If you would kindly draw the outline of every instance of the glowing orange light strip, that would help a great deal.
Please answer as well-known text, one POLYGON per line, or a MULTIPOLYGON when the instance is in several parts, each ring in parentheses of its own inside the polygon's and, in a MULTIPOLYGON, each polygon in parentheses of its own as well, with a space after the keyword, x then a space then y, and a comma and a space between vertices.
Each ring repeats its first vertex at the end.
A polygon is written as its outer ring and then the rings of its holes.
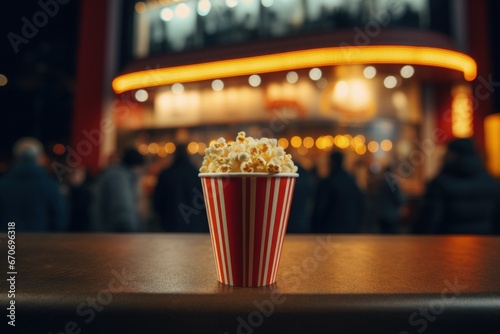
POLYGON ((401 64, 420 65, 440 67, 463 72, 465 80, 471 81, 476 77, 477 69, 475 61, 470 57, 460 52, 438 48, 414 46, 343 46, 303 50, 243 58, 225 60, 140 71, 121 75, 114 79, 112 85, 115 92, 120 93, 131 90, 177 83, 190 82, 247 75, 321 66, 367 64, 401 64))

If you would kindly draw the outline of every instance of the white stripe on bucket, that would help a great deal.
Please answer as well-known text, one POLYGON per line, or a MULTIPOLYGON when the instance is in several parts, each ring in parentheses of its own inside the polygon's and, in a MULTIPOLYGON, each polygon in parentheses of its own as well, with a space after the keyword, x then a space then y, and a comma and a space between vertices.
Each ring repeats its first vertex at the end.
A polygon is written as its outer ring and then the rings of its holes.
POLYGON ((222 178, 218 178, 219 194, 221 206, 222 221, 224 233, 224 239, 226 248, 229 277, 229 284, 233 286, 233 275, 231 263, 231 257, 228 236, 228 229, 227 224, 225 204, 223 188, 222 182, 222 178))
POLYGON ((263 221, 262 228, 261 248, 260 253, 259 269, 258 280, 257 284, 263 285, 263 279, 262 274, 264 258, 263 259, 264 253, 264 249, 266 232, 266 228, 268 224, 268 209, 269 205, 268 204, 269 200, 271 179, 267 177, 266 184, 266 191, 265 200, 263 221))
POLYGON ((202 178, 204 198, 205 202, 205 206, 207 211, 209 230, 210 228, 210 233, 213 251, 214 251, 214 258, 216 266, 215 265, 217 272, 218 280, 222 282, 222 278, 219 266, 218 265, 218 253, 216 241, 215 242, 214 227, 212 226, 211 211, 210 204, 208 194, 208 185, 207 180, 206 178, 202 178))
POLYGON ((223 241, 221 233, 221 229, 222 229, 220 220, 219 215, 217 197, 217 192, 216 190, 214 178, 211 178, 211 185, 215 211, 217 228, 216 229, 218 234, 219 244, 219 248, 223 270, 225 278, 225 282, 227 282, 228 275, 227 272, 225 261, 226 261, 224 253, 223 245, 223 241))
POLYGON ((272 239, 275 222, 277 205, 278 202, 279 188, 280 179, 276 177, 275 182, 275 186, 272 204, 271 216, 270 227, 268 231, 267 251, 266 258, 264 274, 263 279, 263 284, 268 284, 270 283, 266 280, 268 272, 269 267, 271 247, 272 243, 272 239))

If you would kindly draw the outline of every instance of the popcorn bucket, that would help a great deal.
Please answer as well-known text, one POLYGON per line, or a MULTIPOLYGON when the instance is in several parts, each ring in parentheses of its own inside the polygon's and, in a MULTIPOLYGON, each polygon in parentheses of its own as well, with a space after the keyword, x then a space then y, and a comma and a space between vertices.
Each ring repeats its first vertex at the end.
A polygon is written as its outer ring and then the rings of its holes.
POLYGON ((223 283, 233 286, 248 287, 256 287, 269 285, 275 283, 295 184, 297 174, 237 173, 222 174, 214 173, 204 173, 199 175, 201 179, 209 224, 212 244, 216 265, 218 280, 223 283))

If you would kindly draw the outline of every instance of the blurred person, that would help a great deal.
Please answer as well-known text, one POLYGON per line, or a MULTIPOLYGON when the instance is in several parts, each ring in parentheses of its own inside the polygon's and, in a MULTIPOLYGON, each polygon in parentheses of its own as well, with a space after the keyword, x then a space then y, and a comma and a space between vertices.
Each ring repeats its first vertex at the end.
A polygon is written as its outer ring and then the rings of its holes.
POLYGON ((418 233, 441 234, 483 234, 500 233, 500 187, 485 171, 475 150, 473 140, 468 138, 454 140, 449 143, 441 172, 428 185, 424 196, 422 209, 414 228, 414 232, 418 233))
POLYGON ((44 232, 53 231, 63 231, 67 229, 67 212, 66 203, 57 183, 46 171, 42 166, 43 146, 36 138, 22 138, 15 143, 13 150, 15 162, 13 168, 0 179, 0 218, 2 226, 6 226, 7 222, 16 222, 16 231, 44 232))
POLYGON ((400 210, 403 203, 403 198, 396 178, 393 177, 392 172, 392 167, 387 166, 381 176, 378 180, 377 195, 375 198, 375 205, 377 212, 378 227, 379 227, 381 233, 390 234, 396 234, 400 232, 400 210))
POLYGON ((340 152, 332 152, 330 158, 329 175, 323 180, 319 184, 315 202, 315 209, 313 219, 313 231, 320 233, 359 233, 361 220, 363 215, 364 203, 363 195, 358 187, 354 178, 343 167, 344 155, 340 152))
POLYGON ((67 194, 70 210, 70 218, 69 231, 74 232, 91 231, 90 219, 91 191, 90 185, 91 183, 88 170, 84 167, 77 167, 68 175, 67 186, 67 194))
POLYGON ((159 216, 162 229, 168 232, 207 232, 209 231, 202 190, 201 182, 198 176, 198 169, 190 162, 185 145, 178 145, 174 155, 174 159, 171 165, 159 173, 158 181, 153 194, 153 207, 159 216))
POLYGON ((311 232, 311 220, 314 203, 314 193, 316 185, 316 181, 313 173, 307 170, 299 163, 295 160, 295 164, 298 168, 297 172, 299 176, 296 181, 288 222, 287 233, 307 233, 311 232))
POLYGON ((99 175, 94 186, 94 196, 91 210, 93 219, 92 223, 96 230, 110 232, 137 232, 142 230, 142 220, 139 208, 139 186, 138 182, 144 167, 144 157, 134 148, 125 150, 120 163, 109 166, 99 175))

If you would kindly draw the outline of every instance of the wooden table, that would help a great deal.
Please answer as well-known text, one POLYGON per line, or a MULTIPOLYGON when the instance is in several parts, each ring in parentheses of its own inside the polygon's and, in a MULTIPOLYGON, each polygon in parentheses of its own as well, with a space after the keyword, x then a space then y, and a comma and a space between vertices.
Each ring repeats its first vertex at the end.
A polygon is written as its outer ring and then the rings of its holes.
MULTIPOLYGON (((500 326, 500 238, 490 237, 366 236, 287 235, 276 285, 260 288, 234 288, 217 282, 209 235, 161 234, 65 234, 18 234, 16 240, 16 330, 20 333, 302 333, 498 333, 500 326)), ((8 300, 4 284, 0 299, 4 313, 8 300)), ((6 256, 1 255, 0 266, 7 273, 6 256)), ((1 238, 0 250, 6 255, 6 238, 1 238)))

